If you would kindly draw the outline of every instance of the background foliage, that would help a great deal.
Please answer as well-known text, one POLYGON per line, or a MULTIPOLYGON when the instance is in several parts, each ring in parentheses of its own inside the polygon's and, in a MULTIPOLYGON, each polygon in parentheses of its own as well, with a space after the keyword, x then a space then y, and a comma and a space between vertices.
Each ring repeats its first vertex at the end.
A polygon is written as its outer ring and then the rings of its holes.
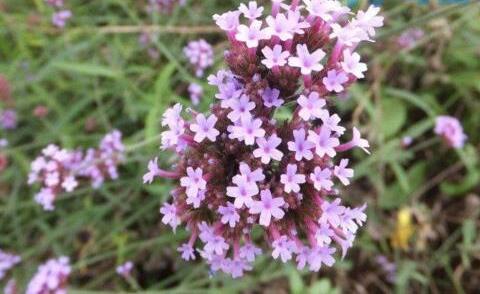
MULTIPOLYGON (((215 44, 216 68, 222 67, 222 53, 226 46, 224 37, 213 25, 210 15, 236 7, 241 1, 192 0, 169 16, 145 13, 145 1, 106 0, 98 1, 68 0, 68 5, 75 15, 65 30, 54 29, 50 23, 51 9, 41 0, 2 0, 0 4, 0 73, 8 79, 13 92, 14 102, 0 107, 15 107, 19 116, 19 128, 2 134, 11 144, 3 152, 8 156, 9 167, 0 173, 0 248, 21 254, 24 262, 14 270, 14 276, 23 286, 41 263, 52 256, 69 255, 75 264, 71 280, 71 292, 100 291, 148 291, 152 293, 256 292, 277 293, 353 293, 391 292, 474 293, 480 283, 480 244, 478 235, 480 207, 479 125, 480 117, 480 4, 474 1, 468 4, 442 6, 432 3, 422 6, 406 1, 388 1, 384 7, 386 22, 376 43, 364 48, 369 64, 369 77, 350 91, 350 99, 337 104, 343 119, 362 127, 373 145, 371 157, 355 153, 356 183, 344 192, 353 203, 368 202, 369 222, 349 255, 332 269, 322 270, 317 276, 298 271, 291 265, 279 265, 266 259, 260 260, 254 271, 241 280, 232 280, 223 276, 209 277, 208 269, 201 263, 184 263, 174 250, 186 234, 180 230, 175 235, 161 224, 158 208, 169 197, 170 183, 166 181, 144 187, 141 180, 148 159, 158 155, 163 166, 171 163, 171 154, 159 151, 160 116, 168 106, 176 102, 189 105, 186 88, 189 82, 195 81, 205 87, 205 97, 199 108, 206 110, 213 97, 213 89, 191 74, 180 51, 188 41, 202 37, 215 44), (46 213, 33 200, 34 190, 25 185, 29 164, 42 147, 53 141, 67 148, 95 146, 100 138, 113 128, 122 130, 128 148, 127 164, 122 167, 120 180, 105 184, 100 190, 84 189, 61 197, 54 213, 46 213), (432 132, 435 116, 448 113, 460 119, 470 139, 464 149, 455 151, 446 148, 432 132), (426 34, 411 48, 400 48, 396 42, 397 37, 410 28, 421 28, 426 34), (159 60, 151 59, 138 42, 139 33, 153 29, 155 37, 153 45, 160 54, 159 60), (381 254, 397 264, 396 283, 387 282, 385 273, 375 260, 381 254), (134 281, 127 283, 115 274, 115 266, 127 260, 135 261, 134 281), (45 119, 34 118, 32 111, 37 105, 46 105, 50 111, 45 119), (415 142, 408 148, 401 148, 401 138, 411 136, 415 142)), ((366 6, 366 1, 359 1, 358 7, 366 6)))

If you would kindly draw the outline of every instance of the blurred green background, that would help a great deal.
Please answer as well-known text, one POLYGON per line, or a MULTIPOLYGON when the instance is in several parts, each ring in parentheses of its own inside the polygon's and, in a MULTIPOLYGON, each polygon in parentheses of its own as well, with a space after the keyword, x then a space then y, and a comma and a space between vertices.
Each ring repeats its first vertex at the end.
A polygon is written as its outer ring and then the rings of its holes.
MULTIPOLYGON (((377 42, 360 48, 369 64, 368 78, 352 87, 347 100, 336 105, 344 121, 362 127, 370 140, 372 156, 354 152, 356 182, 343 192, 346 198, 368 203, 368 221, 353 248, 344 260, 316 274, 299 271, 292 265, 283 265, 264 258, 258 261, 254 271, 236 281, 221 275, 210 277, 206 266, 200 262, 186 263, 179 258, 175 248, 187 234, 181 230, 174 234, 160 222, 159 205, 169 197, 170 183, 166 181, 144 186, 141 179, 149 159, 158 155, 162 166, 171 163, 171 153, 159 151, 160 118, 164 110, 175 101, 190 106, 187 89, 191 81, 204 86, 204 98, 198 108, 204 111, 213 100, 214 90, 205 80, 193 77, 181 50, 189 40, 204 38, 215 46, 216 63, 208 72, 224 67, 222 55, 228 44, 224 36, 214 25, 211 15, 235 8, 243 1, 225 0, 190 0, 170 14, 149 14, 145 12, 146 0, 67 0, 67 5, 74 15, 64 30, 54 28, 50 21, 53 9, 40 0, 0 0, 0 73, 8 82, 12 98, 1 100, 0 109, 15 108, 18 114, 18 128, 0 132, 0 138, 8 138, 9 146, 0 151, 8 159, 8 166, 0 174, 0 248, 20 254, 24 261, 11 272, 21 286, 26 284, 39 264, 53 256, 70 255, 74 268, 69 289, 71 293, 138 291, 153 293, 389 293, 478 293, 480 282, 480 243, 479 239, 480 189, 479 138, 480 112, 480 5, 478 1, 455 5, 440 5, 436 0, 422 6, 410 1, 388 0, 382 8, 386 24, 378 33, 377 42), (32 200, 35 190, 25 184, 30 163, 44 146, 54 142, 68 148, 96 146, 99 139, 114 127, 123 132, 128 151, 119 180, 108 182, 98 190, 83 188, 60 198, 53 213, 46 213, 32 200), (436 116, 443 114, 459 118, 469 138, 465 147, 458 150, 447 149, 432 131, 436 116), (127 260, 135 261, 134 282, 127 283, 115 274, 115 267, 127 260), (395 280, 389 280, 387 271, 377 261, 382 255, 396 267, 395 280), (41 104, 50 110, 45 118, 35 117, 31 112, 41 104), (150 32, 152 39, 147 48, 138 43, 143 32, 150 32), (424 33, 406 46, 401 41, 419 29, 424 33), (411 146, 402 149, 402 139, 406 136, 414 138, 411 146)), ((359 0, 355 8, 367 8, 368 2, 359 0)))

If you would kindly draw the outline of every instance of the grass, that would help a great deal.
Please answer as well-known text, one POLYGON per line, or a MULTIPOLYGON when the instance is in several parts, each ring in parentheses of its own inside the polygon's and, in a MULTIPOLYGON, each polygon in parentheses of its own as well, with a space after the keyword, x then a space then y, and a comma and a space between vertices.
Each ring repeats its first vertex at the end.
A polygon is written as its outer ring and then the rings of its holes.
MULTIPOLYGON (((228 293, 277 289, 292 293, 382 292, 449 293, 474 293, 480 283, 478 268, 480 255, 479 230, 480 167, 479 163, 480 89, 480 5, 476 3, 452 6, 419 6, 401 1, 389 1, 384 10, 388 24, 379 33, 379 42, 362 49, 368 58, 370 71, 367 79, 353 87, 350 100, 338 104, 338 109, 346 123, 358 125, 369 135, 373 153, 370 157, 355 153, 356 183, 346 191, 354 202, 368 202, 369 221, 353 251, 332 269, 314 275, 261 259, 252 273, 240 280, 232 280, 222 276, 209 277, 205 264, 181 262, 174 249, 187 234, 181 230, 174 235, 160 223, 159 205, 168 198, 170 183, 166 181, 147 186, 141 185, 141 177, 150 158, 158 155, 163 165, 170 162, 171 154, 158 151, 159 120, 164 110, 174 102, 189 105, 185 89, 188 82, 194 81, 206 87, 205 97, 213 97, 214 90, 191 74, 180 51, 188 40, 202 37, 214 44, 217 58, 215 68, 222 68, 221 54, 226 47, 224 37, 213 25, 211 15, 236 7, 240 1, 192 1, 169 16, 145 14, 142 1, 107 0, 99 1, 67 1, 75 16, 65 31, 54 30, 50 23, 51 10, 40 0, 3 0, 0 5, 0 73, 10 81, 14 100, 2 105, 17 108, 20 126, 14 131, 1 133, 11 144, 4 152, 9 158, 9 167, 0 174, 0 248, 21 254, 24 262, 12 272, 20 285, 25 285, 40 263, 52 256, 69 255, 75 264, 71 281, 70 293, 113 293, 121 291, 152 293, 228 293), (113 128, 122 129, 128 149, 127 163, 122 167, 120 180, 108 183, 98 190, 83 188, 58 200, 55 212, 46 214, 33 200, 34 189, 25 185, 29 164, 43 146, 53 142, 69 148, 95 146, 102 135, 113 128), (469 138, 467 146, 455 152, 445 148, 432 132, 435 116, 447 113, 460 118, 469 138), (399 50, 394 41, 399 34, 412 27, 421 28, 427 33, 415 48, 399 50), (391 246, 391 237, 406 231, 396 216, 402 208, 411 212, 411 232, 405 248, 391 246), (397 283, 388 283, 373 259, 381 253, 397 264, 397 283), (153 61, 138 43, 139 32, 153 30, 157 35, 154 45, 162 56, 153 61), (137 283, 125 283, 114 273, 115 265, 130 259, 135 261, 137 283), (46 105, 50 111, 46 119, 34 118, 31 113, 36 105, 46 105), (401 138, 408 135, 415 139, 412 148, 399 148, 401 138), (85 123, 95 121, 94 129, 86 132, 85 123)), ((210 99, 206 98, 198 108, 207 109, 210 99)))

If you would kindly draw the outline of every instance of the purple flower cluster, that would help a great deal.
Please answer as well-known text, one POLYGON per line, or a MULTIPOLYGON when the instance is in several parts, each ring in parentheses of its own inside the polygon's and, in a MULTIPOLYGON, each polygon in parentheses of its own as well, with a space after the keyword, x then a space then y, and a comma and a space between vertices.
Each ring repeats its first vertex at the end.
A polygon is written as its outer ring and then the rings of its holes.
POLYGON ((11 109, 6 109, 0 112, 0 127, 4 129, 5 130, 11 130, 16 128, 17 126, 17 114, 15 110, 11 109))
POLYGON ((59 28, 63 28, 65 27, 67 22, 73 15, 71 11, 67 9, 64 9, 64 0, 45 0, 45 2, 56 10, 53 14, 51 20, 53 25, 59 28))
POLYGON ((54 210, 54 202, 60 192, 71 192, 79 186, 79 181, 83 179, 90 181, 93 188, 98 188, 107 179, 117 179, 118 175, 117 166, 123 161, 125 148, 121 140, 121 133, 115 130, 104 137, 100 143, 100 146, 96 149, 91 148, 84 152, 80 150, 70 150, 62 149, 55 145, 50 145, 42 150, 42 154, 31 163, 31 168, 28 181, 29 184, 40 183, 42 186, 41 190, 35 196, 35 201, 39 203, 45 210, 54 210))
POLYGON ((21 261, 21 257, 16 255, 5 252, 0 249, 0 281, 5 277, 6 273, 21 261))
POLYGON ((39 267, 36 274, 30 281, 26 290, 26 294, 44 294, 48 293, 65 294, 67 293, 66 287, 68 278, 71 272, 71 269, 68 257, 61 257, 57 259, 50 259, 44 264, 39 267))
POLYGON ((154 43, 154 38, 155 36, 151 33, 143 32, 139 37, 138 41, 142 48, 146 49, 150 58, 155 60, 159 58, 160 54, 158 50, 155 48, 154 43))
POLYGON ((198 40, 189 42, 183 50, 185 56, 193 68, 197 77, 202 77, 204 73, 204 70, 213 65, 214 59, 214 55, 212 46, 207 42, 203 39, 198 40))
POLYGON ((434 130, 435 134, 441 136, 448 146, 452 148, 462 148, 467 140, 467 136, 464 133, 463 128, 459 120, 454 117, 448 116, 438 116, 436 119, 436 124, 434 130))
POLYGON ((149 163, 143 182, 150 183, 157 177, 179 180, 179 184, 171 193, 173 200, 161 206, 162 222, 171 226, 175 230, 182 222, 191 233, 189 240, 178 248, 184 260, 193 260, 200 256, 210 265, 212 272, 222 271, 236 278, 251 270, 253 261, 265 250, 259 241, 252 235, 253 227, 258 226, 263 229, 265 242, 273 258, 286 262, 294 259, 299 269, 307 268, 312 271, 319 271, 322 266, 332 266, 335 261, 333 255, 340 246, 343 257, 352 245, 359 227, 366 221, 365 206, 353 208, 342 205, 339 190, 334 187, 336 180, 347 186, 355 173, 348 165, 348 159, 335 159, 337 155, 357 147, 368 152, 369 142, 360 136, 360 132, 354 127, 352 139, 342 144, 340 138, 347 130, 339 124, 341 118, 330 109, 333 96, 343 92, 358 78, 362 78, 367 68, 355 50, 360 41, 370 41, 375 34, 375 29, 383 24, 383 18, 377 15, 379 9, 373 6, 349 20, 350 10, 338 1, 328 0, 304 0, 305 6, 294 0, 290 6, 279 0, 273 0, 271 14, 264 17, 264 9, 254 1, 240 5, 238 10, 214 16, 218 26, 227 32, 231 47, 224 55, 230 70, 222 70, 208 78, 209 84, 218 87, 216 98, 220 101, 210 106, 210 114, 202 114, 191 111, 192 121, 183 119, 181 105, 177 104, 165 112, 162 123, 168 129, 162 133, 162 148, 178 152, 179 160, 170 171, 159 169, 157 157, 149 163), (292 106, 293 114, 289 121, 277 121, 273 116, 278 108, 292 106))
POLYGON ((185 5, 186 1, 187 0, 149 0, 149 3, 147 9, 150 12, 156 12, 160 13, 167 14, 171 13, 176 6, 181 6, 185 5))

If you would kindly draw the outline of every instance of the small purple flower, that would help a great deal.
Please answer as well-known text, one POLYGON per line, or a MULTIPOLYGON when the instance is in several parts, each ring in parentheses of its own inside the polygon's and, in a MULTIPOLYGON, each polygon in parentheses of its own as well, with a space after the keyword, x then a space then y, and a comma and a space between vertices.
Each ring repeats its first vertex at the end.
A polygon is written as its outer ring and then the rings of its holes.
POLYGON ((29 282, 27 287, 26 294, 33 294, 56 293, 66 293, 67 281, 69 276, 71 272, 71 268, 68 257, 61 257, 57 259, 50 259, 44 264, 39 267, 34 277, 29 282))
POLYGON ((258 5, 256 1, 250 1, 248 4, 248 8, 244 3, 240 4, 238 11, 239 10, 244 16, 244 17, 252 21, 262 16, 262 11, 263 13, 264 9, 262 6, 258 7, 258 5))
POLYGON ((311 150, 315 147, 315 144, 307 140, 306 139, 306 133, 304 129, 299 129, 297 130, 293 130, 294 141, 292 142, 293 141, 288 142, 288 149, 293 152, 295 152, 295 158, 297 161, 301 161, 304 157, 307 161, 313 159, 313 154, 311 150))
POLYGON ((144 184, 146 183, 151 184, 153 181, 155 177, 159 175, 160 170, 158 167, 158 159, 156 156, 154 159, 149 161, 148 166, 148 171, 145 175, 144 173, 143 180, 144 184))
POLYGON ((219 214, 222 215, 221 221, 224 225, 228 223, 231 228, 235 228, 236 223, 238 223, 240 219, 240 215, 237 212, 235 207, 232 203, 228 202, 227 201, 227 206, 220 206, 218 210, 219 214))
POLYGON ((363 72, 367 71, 367 66, 365 63, 361 63, 360 60, 361 58, 359 54, 355 52, 352 53, 348 50, 344 50, 343 53, 343 62, 341 62, 342 69, 347 73, 353 74, 356 78, 364 78, 364 76, 363 72))
POLYGON ((246 243, 244 246, 240 247, 240 251, 239 254, 240 258, 244 259, 249 262, 253 262, 255 260, 256 256, 261 254, 262 252, 262 250, 254 245, 253 243, 246 243))
POLYGON ((0 281, 5 277, 6 273, 21 261, 21 257, 16 255, 5 252, 0 249, 0 281))
POLYGON ((331 131, 329 128, 322 126, 319 133, 313 131, 309 131, 308 140, 315 144, 315 151, 318 156, 322 157, 326 155, 333 158, 336 154, 335 147, 339 146, 339 142, 338 138, 332 137, 331 131))
POLYGON ((284 264, 285 263, 292 258, 292 253, 295 251, 296 247, 295 242, 284 235, 282 235, 277 239, 272 242, 272 247, 273 249, 272 253, 272 257, 277 260, 280 256, 280 258, 284 264))
POLYGON ((348 159, 342 159, 339 165, 334 167, 334 175, 345 185, 349 185, 350 183, 349 178, 352 178, 354 175, 354 170, 349 168, 347 168, 349 161, 348 159))
POLYGON ((367 11, 358 11, 356 18, 352 19, 352 24, 357 27, 361 28, 365 33, 372 37, 375 36, 375 28, 382 27, 384 18, 385 17, 376 15, 380 12, 380 8, 374 5, 370 5, 367 11))
POLYGON ((269 15, 266 19, 268 26, 266 30, 270 36, 275 36, 282 41, 285 41, 293 39, 293 26, 291 22, 286 18, 285 14, 279 13, 274 17, 269 15))
POLYGON ((329 224, 325 223, 321 223, 318 229, 315 234, 315 238, 318 246, 324 246, 330 244, 332 240, 331 237, 334 236, 334 232, 331 228, 329 224))
POLYGON ((300 192, 300 185, 298 184, 302 184, 306 182, 305 175, 301 174, 297 174, 297 165, 295 164, 288 164, 286 173, 281 175, 280 183, 284 184, 284 191, 288 193, 292 192, 292 191, 296 193, 300 192))
POLYGON ((45 0, 46 4, 50 6, 59 8, 63 6, 64 4, 64 0, 45 0))
POLYGON ((199 104, 203 94, 203 89, 201 85, 195 83, 191 83, 188 88, 188 90, 192 104, 194 105, 198 105, 199 104))
POLYGON ((275 45, 272 50, 271 48, 267 46, 262 49, 262 52, 265 58, 265 59, 262 60, 262 64, 264 64, 267 68, 271 69, 275 67, 281 67, 286 65, 287 61, 290 56, 290 52, 288 51, 283 51, 283 49, 281 45, 275 45))
POLYGON ((252 111, 255 107, 255 103, 250 101, 248 96, 247 95, 243 95, 238 99, 233 99, 229 100, 228 105, 232 110, 227 116, 232 122, 236 122, 242 119, 250 119, 252 115, 251 115, 250 111, 252 111))
POLYGON ((339 205, 341 201, 340 198, 336 198, 333 202, 324 201, 321 206, 322 212, 321 216, 319 219, 319 223, 330 224, 334 226, 337 226, 341 224, 341 217, 345 210, 344 206, 339 205))
POLYGON ((296 67, 300 68, 303 75, 309 75, 313 72, 317 72, 323 70, 323 65, 319 62, 325 57, 326 53, 322 50, 318 49, 311 53, 309 51, 307 45, 303 44, 299 44, 296 48, 297 56, 293 56, 289 58, 288 63, 291 67, 296 67))
POLYGON ((237 33, 235 36, 238 41, 245 43, 248 48, 254 48, 258 47, 260 41, 268 38, 268 34, 265 29, 261 29, 262 21, 255 20, 251 22, 250 26, 243 25, 239 25, 237 29, 237 33))
POLYGON ((315 167, 314 172, 310 174, 310 179, 313 183, 316 190, 320 191, 323 189, 329 191, 331 190, 334 183, 331 180, 332 173, 330 169, 327 168, 323 169, 319 167, 315 167))
POLYGON ((265 136, 265 130, 261 128, 263 122, 259 119, 249 118, 243 118, 238 125, 234 125, 230 127, 230 131, 229 138, 232 139, 237 139, 240 141, 244 141, 246 145, 253 145, 255 142, 255 138, 260 138, 265 136))
POLYGON ((321 118, 324 125, 324 126, 328 127, 331 131, 336 133, 339 136, 343 135, 345 131, 345 128, 339 125, 340 121, 341 121, 340 117, 336 114, 333 114, 331 117, 328 112, 328 110, 325 115, 321 118))
POLYGON ((190 130, 195 133, 194 140, 199 143, 200 143, 207 138, 214 143, 216 141, 216 137, 221 133, 216 129, 215 130, 215 125, 217 121, 217 117, 212 114, 207 118, 202 114, 198 114, 196 117, 196 124, 190 125, 190 130))
POLYGON ((195 255, 193 247, 188 243, 183 243, 178 249, 177 247, 177 251, 181 253, 181 257, 185 260, 187 261, 191 260, 195 260, 195 255))
POLYGON ((270 224, 272 217, 278 220, 283 218, 285 213, 281 208, 285 203, 284 199, 280 197, 273 198, 270 190, 263 190, 260 192, 261 200, 259 201, 255 201, 249 210, 250 214, 260 214, 259 224, 268 227, 270 224))
POLYGON ((277 108, 281 106, 284 102, 284 100, 283 99, 279 99, 280 91, 276 89, 267 88, 263 91, 262 96, 262 98, 264 106, 268 108, 277 108))
POLYGON ((263 181, 265 179, 265 175, 263 173, 263 169, 259 168, 253 171, 251 169, 248 165, 242 162, 239 167, 240 175, 237 175, 232 178, 232 182, 235 184, 238 184, 242 182, 242 181, 248 183, 254 183, 263 181))
POLYGON ((335 253, 336 249, 331 247, 317 247, 312 249, 310 254, 308 264, 309 262, 309 270, 311 271, 318 272, 320 269, 322 264, 324 264, 329 267, 333 265, 335 262, 334 258, 331 255, 335 253))
POLYGON ((281 144, 282 140, 275 134, 274 134, 267 139, 265 138, 259 138, 255 141, 259 147, 253 151, 253 155, 258 158, 261 158, 261 162, 264 164, 269 164, 272 159, 279 161, 283 158, 283 153, 276 148, 281 144))
POLYGON ((236 31, 238 26, 239 26, 239 17, 241 13, 240 11, 229 11, 221 15, 215 14, 213 18, 218 26, 223 30, 228 32, 232 32, 236 31))
POLYGON ((199 191, 201 190, 205 190, 206 186, 206 182, 203 178, 203 172, 201 168, 199 168, 193 169, 192 167, 188 167, 186 171, 188 176, 180 178, 180 182, 181 186, 186 188, 186 194, 192 197, 196 197, 199 191))
POLYGON ((434 131, 437 135, 441 136, 448 145, 453 148, 462 148, 467 140, 467 136, 464 133, 463 128, 461 124, 458 119, 450 116, 438 116, 436 119, 436 123, 434 131))
POLYGON ((224 251, 228 250, 229 246, 225 241, 223 237, 216 235, 208 240, 207 241, 204 250, 209 253, 213 253, 219 255, 223 254, 224 251))
POLYGON ((17 114, 15 110, 11 109, 7 109, 0 112, 0 127, 6 130, 11 130, 16 128, 17 126, 17 114))
POLYGON ((164 203, 164 204, 160 209, 160 213, 164 215, 162 219, 162 223, 166 224, 164 225, 169 225, 175 230, 177 226, 181 223, 181 221, 177 214, 177 209, 175 205, 174 204, 164 203))
POLYGON ((334 69, 329 71, 328 70, 327 76, 322 79, 323 83, 325 87, 328 91, 334 91, 338 93, 342 92, 344 89, 343 84, 348 81, 348 78, 346 74, 342 71, 338 71, 334 69))
POLYGON ((298 105, 302 107, 301 108, 299 115, 303 120, 308 121, 312 119, 319 118, 324 118, 329 113, 323 108, 326 104, 326 101, 320 97, 317 92, 313 92, 308 95, 309 96, 301 95, 297 100, 298 105))
POLYGON ((125 278, 127 278, 131 276, 131 272, 133 268, 133 262, 129 261, 125 262, 125 263, 118 266, 117 265, 116 272, 117 274, 125 278))
POLYGON ((73 16, 70 10, 60 10, 62 11, 55 12, 52 16, 52 24, 59 28, 64 28, 68 20, 73 16))
POLYGON ((230 197, 235 198, 234 206, 239 209, 245 206, 248 208, 254 203, 252 197, 258 194, 258 188, 256 184, 245 181, 239 181, 236 186, 231 186, 227 187, 226 195, 230 197))

